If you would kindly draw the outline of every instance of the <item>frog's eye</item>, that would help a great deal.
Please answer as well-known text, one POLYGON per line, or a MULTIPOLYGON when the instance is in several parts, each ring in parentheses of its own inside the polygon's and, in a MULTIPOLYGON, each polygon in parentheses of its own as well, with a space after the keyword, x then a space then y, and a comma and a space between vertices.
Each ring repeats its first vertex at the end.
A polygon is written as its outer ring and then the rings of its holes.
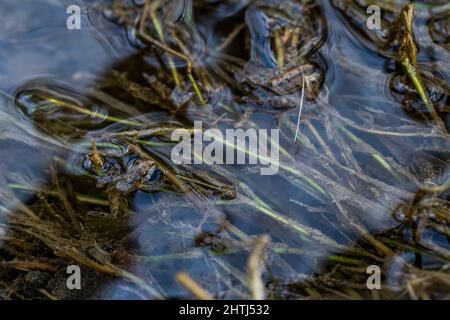
POLYGON ((163 176, 163 174, 161 170, 155 167, 153 167, 149 172, 147 175, 147 183, 150 185, 154 185, 160 182, 163 176))
POLYGON ((133 155, 135 156, 130 156, 126 162, 126 169, 128 170, 132 169, 135 165, 139 164, 140 159, 139 156, 133 155))
POLYGON ((83 169, 84 170, 89 173, 97 175, 102 174, 107 174, 112 168, 117 166, 116 160, 112 158, 104 157, 102 157, 102 166, 100 169, 100 173, 98 170, 92 158, 92 155, 86 155, 83 159, 81 165, 83 169))

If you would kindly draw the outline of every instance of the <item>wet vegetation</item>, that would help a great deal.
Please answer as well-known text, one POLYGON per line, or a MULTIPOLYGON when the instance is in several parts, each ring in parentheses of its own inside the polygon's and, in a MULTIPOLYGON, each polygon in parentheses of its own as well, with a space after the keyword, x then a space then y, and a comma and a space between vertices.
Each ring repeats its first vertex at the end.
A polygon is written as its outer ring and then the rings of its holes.
MULTIPOLYGON (((85 8, 82 31, 69 31, 61 26, 36 28, 29 18, 30 27, 17 30, 5 21, 1 35, 0 70, 0 297, 4 299, 58 299, 91 298, 164 299, 177 298, 222 299, 444 299, 450 298, 450 201, 449 30, 450 8, 447 1, 406 1, 220 0, 83 1, 85 8), (270 142, 281 150, 279 174, 261 177, 258 165, 176 165, 171 161, 172 131, 183 127, 195 134, 193 122, 201 119, 204 129, 257 128, 280 128, 280 142, 270 142), (382 8, 381 30, 368 30, 366 7, 375 3, 382 8), (81 266, 82 290, 69 290, 66 285, 68 264, 81 266), (366 283, 369 265, 380 266, 382 274, 381 290, 368 290, 366 283)), ((38 3, 45 12, 65 12, 64 4, 43 0, 21 4, 6 0, 0 7, 20 19, 38 3)))

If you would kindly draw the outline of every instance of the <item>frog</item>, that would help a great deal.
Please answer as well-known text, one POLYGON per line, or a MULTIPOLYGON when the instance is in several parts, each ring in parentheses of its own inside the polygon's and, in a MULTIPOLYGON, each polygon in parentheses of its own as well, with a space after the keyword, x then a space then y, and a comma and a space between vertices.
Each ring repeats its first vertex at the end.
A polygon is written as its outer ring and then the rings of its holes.
POLYGON ((251 97, 244 97, 244 101, 251 101, 256 104, 278 109, 292 108, 297 106, 303 90, 305 90, 305 95, 306 99, 313 99, 318 93, 322 80, 321 69, 310 63, 306 63, 301 65, 289 67, 282 71, 274 69, 262 69, 260 66, 256 67, 259 72, 253 73, 248 69, 253 67, 247 66, 247 70, 248 74, 253 74, 258 76, 253 76, 246 77, 244 81, 251 92, 251 97))
POLYGON ((150 191, 158 187, 161 180, 162 172, 155 161, 149 157, 129 153, 127 149, 124 154, 119 154, 109 151, 98 152, 96 140, 92 139, 92 152, 85 155, 82 161, 82 167, 88 172, 96 177, 97 181, 97 187, 104 188, 107 193, 124 194, 130 193, 139 189, 150 191))
POLYGON ((324 40, 326 34, 318 7, 310 7, 301 3, 287 1, 282 3, 270 0, 259 0, 249 7, 246 13, 246 21, 251 37, 250 59, 246 64, 243 69, 235 74, 236 79, 249 95, 243 98, 244 102, 249 102, 278 109, 291 108, 297 107, 302 95, 310 100, 317 96, 323 79, 324 67, 319 56, 314 53, 324 40))
POLYGON ((116 191, 121 194, 125 194, 133 192, 139 189, 142 190, 153 190, 160 180, 161 171, 153 160, 145 159, 138 159, 133 161, 132 165, 129 165, 125 172, 117 172, 117 170, 113 170, 104 176, 98 178, 97 183, 98 187, 102 187, 106 186, 108 191, 116 191))

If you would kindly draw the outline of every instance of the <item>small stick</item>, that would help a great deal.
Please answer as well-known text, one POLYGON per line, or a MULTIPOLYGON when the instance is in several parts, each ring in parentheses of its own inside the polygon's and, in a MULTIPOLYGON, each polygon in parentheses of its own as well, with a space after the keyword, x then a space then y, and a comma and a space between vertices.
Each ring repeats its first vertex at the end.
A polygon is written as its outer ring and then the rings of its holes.
POLYGON ((426 186, 422 187, 421 189, 425 191, 433 193, 438 194, 442 193, 449 189, 450 189, 450 179, 444 183, 444 184, 432 187, 426 186))
POLYGON ((270 237, 267 235, 263 235, 258 239, 254 250, 250 256, 248 260, 247 266, 248 278, 248 285, 250 289, 252 295, 252 299, 257 300, 263 300, 265 297, 265 287, 262 279, 261 264, 263 257, 264 250, 270 241, 270 237))
POLYGON ((240 32, 240 31, 244 29, 245 25, 244 23, 241 23, 231 32, 219 46, 216 50, 216 52, 219 52, 226 48, 227 46, 231 44, 231 43, 240 32))
POLYGON ((434 122, 443 133, 447 133, 445 124, 439 116, 428 94, 421 78, 420 72, 417 69, 417 48, 413 37, 413 31, 414 5, 410 1, 403 10, 402 13, 405 25, 405 33, 404 33, 401 46, 399 50, 399 54, 403 67, 428 110, 434 122))
POLYGON ((214 300, 214 298, 194 280, 186 273, 185 272, 181 272, 176 274, 176 279, 183 287, 194 295, 197 299, 202 300, 214 300))
MULTIPOLYGON (((160 4, 159 1, 154 2, 150 7, 150 16, 152 20, 154 26, 158 34, 158 36, 163 43, 165 42, 164 37, 164 35, 161 24, 157 16, 156 11, 160 4)), ((181 83, 175 64, 172 58, 169 55, 168 60, 168 61, 176 86, 179 86, 181 83)), ((147 1, 146 7, 144 10, 143 17, 145 17, 145 14, 148 2, 147 1)), ((141 27, 142 29, 144 25, 142 22, 141 27)))
POLYGON ((295 143, 297 139, 299 131, 301 117, 303 106, 304 97, 305 87, 305 78, 303 70, 303 68, 301 69, 302 77, 302 91, 300 104, 298 116, 296 130, 296 131, 293 143, 294 142, 295 143))
POLYGON ((276 54, 278 67, 279 69, 283 69, 284 65, 284 53, 281 36, 279 31, 277 29, 275 32, 275 40, 276 54))
POLYGON ((45 289, 41 288, 42 289, 38 289, 38 291, 50 300, 59 300, 59 298, 55 296, 50 293, 45 289))
POLYGON ((97 172, 100 172, 104 165, 103 159, 98 151, 97 147, 96 142, 93 138, 91 142, 92 144, 92 154, 90 157, 90 159, 93 163, 97 172))

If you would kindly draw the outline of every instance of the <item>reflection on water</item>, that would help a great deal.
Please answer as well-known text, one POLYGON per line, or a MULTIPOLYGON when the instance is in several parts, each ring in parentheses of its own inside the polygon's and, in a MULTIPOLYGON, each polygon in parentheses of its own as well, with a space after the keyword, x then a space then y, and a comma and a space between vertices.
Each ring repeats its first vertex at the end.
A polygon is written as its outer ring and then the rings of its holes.
MULTIPOLYGON (((450 145, 449 136, 437 128, 415 88, 407 79, 398 57, 399 41, 387 32, 403 6, 382 4, 384 32, 365 30, 365 1, 165 1, 83 1, 82 29, 66 30, 66 1, 1 1, 0 11, 9 13, 0 23, 0 85, 1 93, 0 124, 0 297, 5 298, 118 298, 123 299, 191 297, 175 279, 177 273, 186 272, 216 298, 249 298, 253 292, 248 280, 250 255, 256 252, 260 235, 269 234, 271 239, 264 252, 263 281, 267 298, 441 298, 448 296, 449 218, 448 192, 450 145), (205 128, 280 128, 280 172, 274 176, 259 176, 259 167, 248 165, 176 165, 171 162, 171 132, 177 128, 192 128, 194 120, 202 120, 205 128), (69 291, 66 286, 66 268, 70 264, 81 265, 83 291, 69 291), (368 265, 379 265, 383 273, 383 290, 374 293, 366 289, 368 265), (298 138, 293 143, 301 103, 303 108, 298 138)), ((432 5, 425 2, 417 4, 415 23, 419 70, 439 118, 449 129, 448 104, 448 44, 443 40, 449 15, 444 2, 432 5)))

